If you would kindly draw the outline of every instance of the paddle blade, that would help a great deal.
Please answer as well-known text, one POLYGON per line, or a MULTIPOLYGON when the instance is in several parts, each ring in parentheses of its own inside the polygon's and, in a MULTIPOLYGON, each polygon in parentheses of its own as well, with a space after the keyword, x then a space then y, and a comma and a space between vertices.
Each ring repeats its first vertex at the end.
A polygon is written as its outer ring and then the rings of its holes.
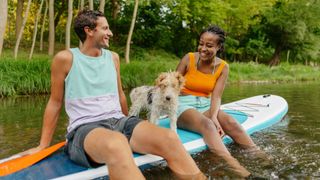
POLYGON ((28 155, 14 159, 4 162, 0 164, 0 176, 5 176, 13 173, 28 167, 34 164, 48 156, 53 153, 59 149, 63 146, 64 146, 66 142, 61 142, 45 149, 34 154, 28 155))

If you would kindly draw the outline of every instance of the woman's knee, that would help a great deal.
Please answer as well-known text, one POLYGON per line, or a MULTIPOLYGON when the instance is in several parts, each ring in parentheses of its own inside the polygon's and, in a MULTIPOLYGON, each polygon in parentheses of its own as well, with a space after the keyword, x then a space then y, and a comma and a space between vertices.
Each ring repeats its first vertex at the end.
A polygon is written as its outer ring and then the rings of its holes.
POLYGON ((214 123, 210 119, 206 118, 207 119, 202 119, 201 127, 201 131, 202 133, 209 132, 213 132, 217 131, 217 129, 214 123))
POLYGON ((242 130, 241 127, 241 126, 236 120, 231 117, 229 117, 225 118, 223 121, 222 119, 223 123, 223 129, 226 131, 238 132, 242 130))

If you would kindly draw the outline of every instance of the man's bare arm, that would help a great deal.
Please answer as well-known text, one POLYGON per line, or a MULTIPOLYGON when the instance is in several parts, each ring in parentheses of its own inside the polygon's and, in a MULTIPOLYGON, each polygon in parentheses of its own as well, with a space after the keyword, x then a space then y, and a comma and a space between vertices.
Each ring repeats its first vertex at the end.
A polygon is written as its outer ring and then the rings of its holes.
POLYGON ((112 56, 116 67, 117 74, 118 90, 120 103, 123 114, 127 116, 128 114, 128 107, 126 97, 122 87, 121 77, 120 72, 120 60, 118 54, 114 52, 112 52, 112 56))
POLYGON ((30 149, 20 154, 23 155, 32 154, 44 149, 49 146, 52 140, 53 135, 55 131, 57 123, 63 103, 64 89, 64 81, 71 67, 72 63, 72 55, 69 51, 65 50, 58 53, 53 59, 51 66, 51 94, 44 113, 42 131, 41 135, 40 144, 35 148, 30 149))

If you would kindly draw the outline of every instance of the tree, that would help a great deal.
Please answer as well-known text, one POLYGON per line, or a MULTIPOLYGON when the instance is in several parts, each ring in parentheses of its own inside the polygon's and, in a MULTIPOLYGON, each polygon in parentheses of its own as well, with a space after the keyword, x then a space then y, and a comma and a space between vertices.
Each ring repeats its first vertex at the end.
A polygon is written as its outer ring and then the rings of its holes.
POLYGON ((304 54, 304 58, 309 58, 316 57, 319 53, 319 36, 315 30, 319 28, 320 20, 320 2, 316 0, 299 0, 293 1, 279 0, 270 11, 267 11, 264 18, 262 23, 264 26, 265 33, 273 46, 275 50, 269 62, 270 66, 278 65, 280 62, 280 56, 283 51, 293 50, 296 52, 293 54, 304 54), (314 55, 310 55, 313 53, 314 55))
POLYGON ((66 40, 65 38, 66 44, 65 42, 66 49, 69 49, 70 47, 70 36, 71 26, 73 14, 73 0, 68 0, 68 15, 66 29, 66 40))
POLYGON ((99 12, 100 10, 103 14, 104 12, 105 4, 105 0, 100 0, 99 8, 99 12))
MULTIPOLYGON (((79 4, 80 2, 80 5, 79 9, 80 11, 84 9, 84 0, 80 0, 79 4)), ((79 47, 82 47, 82 43, 80 39, 79 42, 79 47)))
POLYGON ((16 18, 15 31, 16 39, 18 39, 19 34, 19 30, 21 29, 23 18, 23 14, 24 0, 18 0, 17 3, 16 14, 16 18))
POLYGON ((89 0, 89 8, 90 10, 94 10, 94 4, 93 0, 89 0))
POLYGON ((24 28, 27 20, 28 19, 29 9, 30 11, 31 0, 29 0, 27 6, 26 12, 25 13, 25 17, 23 18, 23 22, 21 27, 19 31, 18 37, 16 43, 14 51, 14 58, 16 59, 17 57, 19 45, 22 37, 24 28))
POLYGON ((37 33, 38 23, 40 17, 43 4, 43 0, 41 0, 41 3, 36 17, 35 18, 34 31, 33 35, 33 39, 30 53, 29 55, 29 59, 31 59, 33 54, 35 44, 36 40, 37 33))
POLYGON ((49 0, 49 42, 48 55, 52 56, 54 53, 55 36, 54 18, 54 0, 49 0))
POLYGON ((112 0, 112 19, 115 20, 117 19, 119 12, 120 14, 120 9, 121 7, 118 0, 112 0))
POLYGON ((127 64, 130 63, 130 58, 129 60, 130 52, 130 48, 131 40, 135 24, 137 13, 138 6, 139 2, 139 0, 135 0, 134 10, 132 19, 130 28, 127 40, 126 47, 125 56, 125 60, 127 64))
POLYGON ((5 32, 7 20, 8 8, 8 4, 7 0, 0 0, 0 55, 1 57, 3 47, 3 43, 5 32))
POLYGON ((48 0, 45 0, 46 4, 45 10, 44 13, 42 25, 41 29, 40 40, 40 51, 44 50, 43 49, 43 35, 45 27, 46 17, 47 17, 48 5, 48 0))

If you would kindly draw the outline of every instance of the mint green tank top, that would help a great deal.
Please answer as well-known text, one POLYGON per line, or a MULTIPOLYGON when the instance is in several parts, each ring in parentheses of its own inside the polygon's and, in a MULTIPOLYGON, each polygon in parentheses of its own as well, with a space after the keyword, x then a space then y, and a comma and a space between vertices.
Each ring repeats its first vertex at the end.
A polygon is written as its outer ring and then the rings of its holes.
POLYGON ((65 106, 66 112, 69 118, 68 133, 80 125, 87 123, 94 122, 110 118, 119 118, 124 117, 121 108, 118 91, 117 78, 117 74, 114 63, 112 58, 112 54, 109 50, 103 49, 100 57, 92 57, 84 55, 78 48, 72 48, 71 50, 73 57, 72 66, 65 80, 65 106))

